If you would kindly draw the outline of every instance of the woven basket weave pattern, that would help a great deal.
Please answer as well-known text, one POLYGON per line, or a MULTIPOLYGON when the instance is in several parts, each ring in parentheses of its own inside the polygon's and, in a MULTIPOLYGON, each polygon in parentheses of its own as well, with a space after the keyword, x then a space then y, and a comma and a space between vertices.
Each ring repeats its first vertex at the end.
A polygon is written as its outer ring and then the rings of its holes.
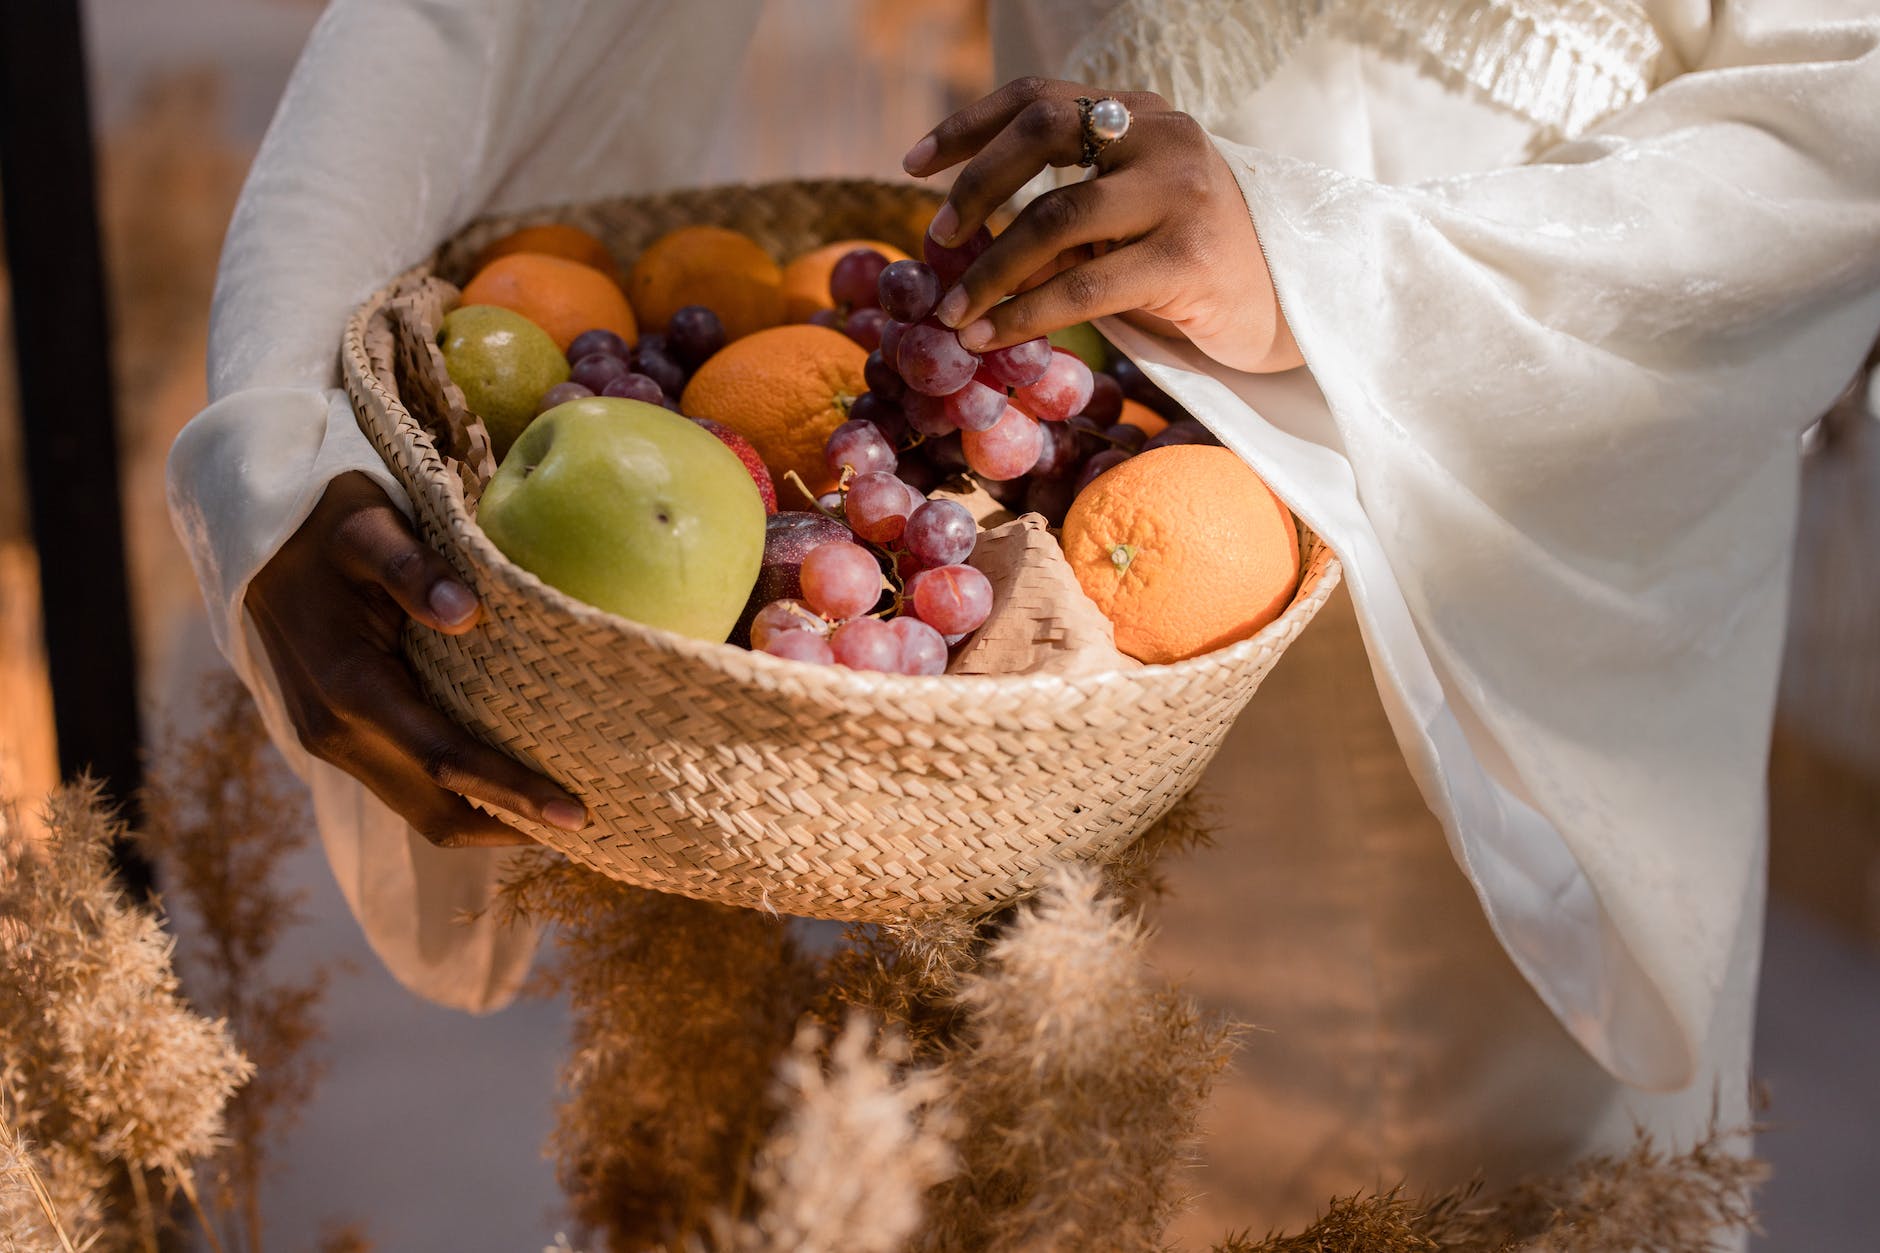
MULTIPOLYGON (((505 814, 514 824, 586 865, 628 882, 722 902, 811 916, 877 921, 939 911, 981 912, 1031 890, 1054 860, 1104 856, 1135 838, 1196 782, 1260 680, 1337 584, 1338 564, 1314 535, 1302 535, 1303 577, 1294 605, 1257 637, 1190 662, 1066 680, 1050 676, 912 678, 808 666, 647 629, 571 600, 505 559, 472 522, 461 478, 400 400, 395 326, 389 305, 432 272, 462 280, 468 257, 502 233, 550 214, 478 222, 441 250, 432 267, 405 276, 362 306, 348 327, 342 353, 347 388, 363 426, 412 497, 420 530, 482 598, 487 620, 463 637, 411 628, 406 650, 430 696, 484 739, 568 786, 591 807, 593 823, 573 835, 505 814)), ((703 222, 744 230, 782 257, 845 236, 904 240, 929 197, 914 188, 834 181, 720 189, 583 206, 552 217, 594 230, 626 260, 668 228, 703 222)), ((411 389, 419 396, 448 397, 448 388, 411 389)))

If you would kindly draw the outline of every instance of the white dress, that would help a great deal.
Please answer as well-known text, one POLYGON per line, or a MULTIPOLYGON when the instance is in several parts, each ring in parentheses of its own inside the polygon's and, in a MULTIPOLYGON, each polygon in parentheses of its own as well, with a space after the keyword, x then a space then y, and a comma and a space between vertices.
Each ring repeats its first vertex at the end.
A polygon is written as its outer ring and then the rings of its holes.
MULTIPOLYGON (((1545 1166, 1628 1139, 1635 1119, 1677 1141, 1743 1110, 1762 897, 1764 774, 1796 507, 1798 436, 1852 377, 1880 320, 1880 0, 1378 0, 1010 0, 992 9, 999 68, 1160 90, 1207 125, 1238 176, 1307 369, 1262 378, 1220 368, 1188 346, 1105 326, 1154 378, 1220 433, 1341 554, 1385 712, 1481 911, 1466 915, 1429 872, 1428 849, 1294 843, 1275 855, 1304 884, 1340 883, 1370 867, 1365 892, 1263 891, 1261 931, 1326 953, 1337 977, 1375 989, 1369 1085, 1322 1086, 1328 1106, 1393 1146, 1375 1167, 1443 1187, 1477 1166, 1545 1166), (1491 934, 1527 982, 1502 980, 1491 934)), ((485 899, 503 853, 434 851, 344 774, 299 754, 240 606, 247 581, 305 516, 333 473, 361 468, 396 494, 333 387, 337 332, 353 303, 476 213, 755 174, 886 173, 915 135, 871 133, 869 110, 830 108, 826 75, 806 75, 800 102, 772 75, 755 99, 732 90, 758 4, 688 5, 334 0, 296 73, 232 224, 216 301, 209 408, 181 436, 171 459, 171 501, 230 660, 258 693, 277 739, 312 785, 323 837, 342 889, 387 967, 418 993, 478 1011, 505 1003, 527 964, 533 937, 456 919, 485 899)), ((1279 1068, 1269 1082, 1311 1099, 1310 1076, 1279 1068)), ((1300 1150, 1273 1129, 1276 1177, 1300 1150)), ((1324 1198, 1294 1197, 1288 1221, 1324 1198)))

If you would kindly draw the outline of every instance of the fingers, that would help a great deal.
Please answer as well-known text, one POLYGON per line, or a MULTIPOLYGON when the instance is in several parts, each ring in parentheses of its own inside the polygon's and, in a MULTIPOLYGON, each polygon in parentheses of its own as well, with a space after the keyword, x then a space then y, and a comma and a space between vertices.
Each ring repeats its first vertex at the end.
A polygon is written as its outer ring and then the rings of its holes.
POLYGON ((1156 249, 1145 242, 1110 252, 1064 270, 1030 290, 994 306, 958 332, 960 343, 972 351, 981 353, 1018 343, 1088 320, 1154 304, 1167 269, 1158 261, 1156 249))
POLYGON ((463 634, 475 625, 481 608, 475 594, 458 578, 441 556, 417 538, 403 515, 380 492, 380 503, 363 505, 352 510, 333 530, 333 553, 338 562, 353 578, 380 586, 406 614, 429 628, 451 634, 463 634))
POLYGON ((934 216, 929 232, 938 243, 953 245, 970 235, 1000 206, 1048 166, 1074 166, 1082 157, 1082 137, 1079 108, 1070 98, 1046 96, 1022 107, 1005 127, 989 138, 958 174, 947 199, 934 216))
POLYGON ((1050 191, 1032 201, 965 272, 956 286, 942 297, 937 313, 942 322, 956 328, 970 324, 1008 294, 1039 285, 1093 245, 1134 238, 1152 229, 1160 216, 1159 199, 1144 180, 1123 172, 1050 191))
POLYGON ((924 177, 948 168, 971 156, 1002 130, 1027 105, 1046 98, 1074 99, 1077 90, 1070 84, 1033 76, 1013 80, 944 120, 911 148, 902 161, 905 172, 916 177, 924 177))
POLYGON ((467 797, 560 829, 577 831, 587 823, 586 807, 556 784, 473 737, 424 698, 409 670, 394 656, 379 653, 336 695, 342 707, 360 709, 369 719, 363 728, 381 744, 364 755, 379 762, 379 774, 396 773, 404 785, 400 790, 434 807, 432 792, 440 790, 452 798, 467 797))

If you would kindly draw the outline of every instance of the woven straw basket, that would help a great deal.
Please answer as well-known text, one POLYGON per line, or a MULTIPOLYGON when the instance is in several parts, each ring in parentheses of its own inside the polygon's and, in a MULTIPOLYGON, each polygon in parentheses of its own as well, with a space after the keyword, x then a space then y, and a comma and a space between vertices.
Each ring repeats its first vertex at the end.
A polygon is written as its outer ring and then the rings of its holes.
POLYGON ((486 621, 463 637, 410 629, 406 651, 430 697, 483 739, 559 781, 591 806, 592 823, 576 835, 503 815, 547 845, 618 880, 695 897, 801 915, 859 920, 987 911, 1033 889, 1054 861, 1112 854, 1145 830, 1196 782, 1259 682, 1337 584, 1339 565, 1315 535, 1302 533, 1303 578, 1291 608, 1253 638, 1187 662, 1069 679, 1046 675, 913 678, 806 665, 643 627, 572 600, 505 559, 471 519, 477 479, 441 453, 411 410, 439 423, 453 393, 437 356, 397 347, 391 308, 430 273, 460 282, 479 247, 520 224, 566 220, 598 233, 626 260, 667 229, 698 222, 741 229, 784 258, 837 238, 869 237, 912 246, 934 203, 918 189, 854 181, 725 188, 619 201, 476 223, 420 268, 369 299, 349 322, 342 349, 345 382, 361 423, 411 497, 421 532, 484 601, 486 621))

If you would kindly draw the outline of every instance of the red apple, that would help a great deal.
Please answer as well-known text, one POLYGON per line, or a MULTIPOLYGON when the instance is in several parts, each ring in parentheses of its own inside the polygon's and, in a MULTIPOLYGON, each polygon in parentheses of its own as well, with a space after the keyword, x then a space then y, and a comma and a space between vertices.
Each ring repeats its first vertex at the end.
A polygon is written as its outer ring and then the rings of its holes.
POLYGON ((743 463, 751 475, 758 489, 768 515, 777 514, 778 501, 774 484, 769 471, 749 441, 732 429, 714 420, 694 417, 690 420, 710 432, 725 444, 743 463))

